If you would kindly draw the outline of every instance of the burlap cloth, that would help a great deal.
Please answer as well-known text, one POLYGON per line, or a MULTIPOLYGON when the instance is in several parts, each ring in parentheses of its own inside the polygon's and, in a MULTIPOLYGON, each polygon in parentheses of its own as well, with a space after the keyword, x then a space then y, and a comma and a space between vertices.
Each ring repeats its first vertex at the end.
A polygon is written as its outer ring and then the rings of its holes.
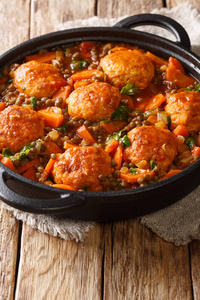
MULTIPOLYGON (((176 245, 181 245, 186 244, 193 239, 200 239, 200 186, 187 196, 169 207, 151 214, 138 218, 138 221, 145 225, 162 238, 167 241, 173 242, 176 245)), ((10 207, 2 203, 3 207, 11 211, 16 218, 37 229, 44 233, 60 237, 66 240, 70 240, 83 241, 87 235, 88 231, 92 229, 95 224, 94 222, 90 222, 76 221, 64 219, 60 219, 50 216, 38 215, 26 213, 10 207)), ((179 22, 187 31, 190 37, 193 51, 200 55, 200 15, 197 10, 192 7, 186 2, 170 10, 164 9, 157 9, 151 12, 169 16, 179 22)), ((117 19, 101 19, 97 17, 93 17, 86 20, 82 20, 70 21, 59 25, 58 29, 65 29, 78 27, 95 26, 111 26, 125 17, 124 16, 117 19)), ((170 39, 174 38, 166 31, 160 28, 150 27, 142 27, 143 30, 162 35, 170 39)), ((135 13, 130 11, 130 15, 135 13)))

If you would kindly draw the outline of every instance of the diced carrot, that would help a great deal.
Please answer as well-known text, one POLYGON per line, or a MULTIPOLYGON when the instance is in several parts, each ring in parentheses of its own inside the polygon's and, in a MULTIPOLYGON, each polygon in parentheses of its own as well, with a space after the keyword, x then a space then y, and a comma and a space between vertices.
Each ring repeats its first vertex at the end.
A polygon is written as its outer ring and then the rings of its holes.
POLYGON ((25 60, 26 62, 34 60, 38 62, 44 63, 52 61, 54 59, 56 59, 56 51, 52 51, 52 52, 43 53, 39 54, 35 54, 30 56, 26 56, 25 60))
POLYGON ((181 170, 171 170, 161 179, 163 180, 173 176, 181 172, 181 170))
POLYGON ((35 166, 39 165, 39 161, 37 158, 33 160, 28 162, 22 166, 17 169, 17 172, 20 174, 24 173, 25 171, 31 167, 37 165, 35 166))
POLYGON ((78 146, 77 145, 70 143, 66 142, 63 147, 63 148, 67 150, 68 149, 74 147, 78 146))
POLYGON ((137 182, 139 178, 143 178, 146 174, 148 174, 152 177, 155 176, 155 172, 153 171, 149 171, 145 170, 144 172, 140 172, 136 174, 126 173, 124 173, 120 172, 120 178, 125 180, 126 182, 131 183, 135 183, 137 182))
POLYGON ((192 150, 192 155, 195 156, 200 157, 200 147, 196 146, 194 146, 192 150))
POLYGON ((4 76, 4 77, 0 79, 0 84, 6 83, 8 81, 9 77, 10 76, 4 76))
POLYGON ((99 75, 99 76, 103 76, 103 72, 96 69, 92 69, 88 70, 84 70, 80 72, 75 72, 77 73, 72 74, 71 78, 74 82, 76 81, 80 81, 85 79, 89 79, 94 76, 99 75))
POLYGON ((112 139, 109 144, 105 147, 105 152, 110 153, 118 147, 119 143, 120 142, 114 139, 112 139))
POLYGON ((83 139, 88 143, 92 145, 93 144, 96 142, 95 140, 85 125, 83 125, 77 129, 77 132, 82 139, 83 139))
POLYGON ((71 190, 75 190, 73 187, 65 184, 53 184, 52 187, 63 189, 71 190))
POLYGON ((88 58, 92 57, 91 56, 91 49, 96 45, 92 42, 84 42, 80 43, 79 47, 81 55, 81 56, 83 59, 88 58))
POLYGON ((183 67, 179 61, 174 58, 170 57, 169 60, 169 64, 166 70, 166 80, 169 81, 175 82, 178 87, 180 88, 184 88, 190 85, 194 84, 195 80, 192 76, 188 75, 185 75, 185 71, 184 71, 183 67))
POLYGON ((82 86, 85 86, 91 83, 90 82, 89 80, 83 80, 85 81, 81 80, 83 81, 78 81, 74 83, 74 89, 76 89, 82 86))
POLYGON ((52 98, 54 99, 58 98, 62 98, 63 100, 62 106, 61 107, 62 109, 66 107, 66 100, 69 96, 71 92, 71 88, 68 84, 67 86, 62 87, 57 91, 54 93, 52 98))
POLYGON ((158 94, 156 95, 149 99, 149 100, 146 106, 146 110, 151 110, 157 107, 158 107, 166 100, 164 95, 160 94, 158 94))
POLYGON ((11 160, 9 160, 11 159, 7 157, 3 157, 1 160, 2 165, 3 164, 10 169, 14 171, 16 171, 16 170, 11 160))
POLYGON ((33 166, 29 168, 28 168, 23 175, 25 177, 32 180, 36 181, 37 180, 36 177, 36 170, 34 166, 33 166))
POLYGON ((119 170, 121 168, 122 162, 122 156, 123 150, 121 146, 119 144, 115 151, 113 158, 113 159, 117 164, 118 165, 114 168, 117 170, 119 170))
POLYGON ((1 102, 0 105, 0 111, 3 111, 4 110, 6 106, 4 102, 1 102))
POLYGON ((173 131, 173 132, 176 136, 180 135, 185 137, 189 136, 189 133, 187 129, 184 125, 178 125, 173 131))
POLYGON ((157 115, 150 115, 147 120, 148 122, 149 123, 153 125, 155 125, 156 122, 157 124, 157 115))
POLYGON ((159 66, 166 65, 166 66, 168 65, 168 61, 163 59, 164 58, 161 58, 148 51, 146 54, 147 57, 154 63, 159 66))
POLYGON ((121 121, 111 121, 107 123, 106 124, 103 120, 102 122, 101 120, 100 125, 107 133, 111 134, 115 132, 117 132, 124 128, 127 124, 127 122, 121 121))
POLYGON ((61 108, 55 107, 47 107, 49 108, 42 109, 37 112, 44 118, 45 124, 47 126, 51 126, 49 127, 55 128, 59 127, 62 123, 64 118, 64 114, 63 116, 61 108))
POLYGON ((58 153, 62 153, 62 150, 60 148, 55 142, 51 141, 46 141, 44 145, 45 145, 46 148, 44 152, 41 153, 44 155, 50 155, 54 153, 56 154, 58 153))
POLYGON ((45 181, 46 181, 51 172, 52 172, 55 161, 56 163, 57 157, 56 159, 50 158, 42 174, 41 178, 45 181))

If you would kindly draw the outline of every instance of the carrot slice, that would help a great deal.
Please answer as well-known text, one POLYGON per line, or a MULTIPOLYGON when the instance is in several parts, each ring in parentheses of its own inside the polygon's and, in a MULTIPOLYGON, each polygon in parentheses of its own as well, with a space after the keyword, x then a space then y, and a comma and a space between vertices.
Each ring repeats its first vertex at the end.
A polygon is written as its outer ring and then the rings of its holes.
POLYGON ((55 128, 59 127, 62 123, 64 118, 64 116, 61 109, 57 107, 47 107, 49 108, 39 110, 38 112, 44 119, 46 127, 47 126, 51 126, 49 127, 55 128))
POLYGON ((54 93, 52 98, 54 99, 58 98, 62 98, 63 100, 62 106, 61 107, 62 109, 66 107, 66 100, 69 96, 71 92, 71 88, 68 84, 67 86, 62 87, 57 91, 54 93))
POLYGON ((148 51, 146 54, 147 57, 155 64, 159 66, 166 65, 166 66, 168 65, 168 61, 161 58, 148 51))
POLYGON ((65 184, 53 184, 52 187, 63 189, 71 190, 75 190, 73 187, 65 184))
POLYGON ((66 142, 63 147, 63 148, 67 150, 68 149, 74 147, 78 146, 77 145, 70 143, 66 142))
POLYGON ((158 94, 149 99, 149 101, 148 101, 146 106, 146 110, 151 110, 157 107, 158 107, 166 100, 164 95, 160 94, 158 94))
POLYGON ((52 172, 55 161, 56 163, 57 157, 56 159, 50 158, 50 159, 47 164, 42 174, 42 178, 45 182, 46 181, 51 172, 52 172))
POLYGON ((86 142, 90 144, 94 144, 96 142, 95 140, 85 125, 83 125, 77 129, 77 132, 81 138, 85 140, 86 142))
POLYGON ((25 172, 26 170, 35 165, 39 165, 39 161, 37 158, 33 160, 28 162, 22 166, 17 169, 17 172, 20 174, 25 172))
POLYGON ((114 139, 112 140, 111 140, 109 144, 105 147, 105 152, 110 153, 118 147, 119 143, 120 142, 114 139))
POLYGON ((125 173, 120 172, 120 178, 125 180, 126 182, 131 183, 135 183, 137 182, 139 178, 143 178, 146 174, 148 174, 152 177, 155 176, 155 172, 153 171, 148 171, 144 170, 146 171, 138 173, 137 174, 125 173))
POLYGON ((42 155, 51 155, 53 153, 57 154, 58 153, 62 153, 62 151, 56 143, 52 141, 46 141, 44 145, 45 145, 46 148, 44 152, 42 152, 42 155))
POLYGON ((23 175, 25 177, 35 181, 37 180, 36 177, 36 170, 34 166, 33 166, 29 168, 28 168, 23 175))
POLYGON ((158 122, 157 119, 157 115, 150 115, 147 120, 150 124, 154 125, 158 122))
POLYGON ((115 159, 113 160, 117 163, 117 167, 116 165, 115 169, 118 170, 121 168, 122 162, 122 156, 123 150, 121 146, 119 144, 115 151, 113 159, 115 159))
POLYGON ((0 111, 3 111, 4 110, 6 106, 4 102, 1 102, 0 105, 0 111))
POLYGON ((180 135, 185 137, 189 136, 189 133, 187 129, 184 125, 178 125, 173 131, 173 132, 176 136, 180 135))
POLYGON ((127 124, 127 122, 121 121, 111 121, 108 123, 104 123, 106 122, 102 121, 101 120, 100 125, 107 133, 111 134, 115 132, 117 132, 124 128, 127 124))
POLYGON ((26 62, 34 60, 38 62, 40 62, 45 63, 54 60, 52 59, 56 59, 56 51, 52 51, 52 52, 43 53, 41 54, 37 54, 29 56, 26 56, 25 60, 26 62))
POLYGON ((11 160, 9 160, 11 159, 7 157, 3 157, 1 160, 1 163, 5 165, 7 167, 14 171, 16 171, 14 166, 11 160))
POLYGON ((183 88, 184 88, 190 85, 194 84, 195 80, 194 78, 188 75, 185 75, 185 72, 183 67, 180 62, 176 59, 172 57, 170 57, 169 60, 169 64, 166 70, 166 80, 169 81, 175 82, 178 87, 183 88))
POLYGON ((192 155, 195 156, 200 157, 200 147, 196 146, 193 146, 195 147, 192 149, 192 155))
POLYGON ((161 179, 163 180, 173 176, 181 172, 181 170, 171 170, 161 179))

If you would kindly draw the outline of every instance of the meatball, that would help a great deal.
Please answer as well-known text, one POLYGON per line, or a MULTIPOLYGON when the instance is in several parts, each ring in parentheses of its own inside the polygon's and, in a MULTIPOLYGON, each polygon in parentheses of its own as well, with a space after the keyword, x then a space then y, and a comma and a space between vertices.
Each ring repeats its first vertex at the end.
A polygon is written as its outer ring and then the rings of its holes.
POLYGON ((171 119, 171 130, 175 129, 178 125, 184 125, 187 127, 188 131, 199 131, 200 129, 200 93, 198 92, 189 92, 185 91, 183 92, 177 93, 170 96, 167 100, 167 104, 165 107, 165 109, 168 115, 170 115, 171 119))
POLYGON ((162 170, 167 171, 174 159, 177 153, 177 142, 175 136, 169 130, 165 129, 158 128, 154 126, 140 126, 142 127, 137 127, 133 129, 127 134, 129 139, 132 145, 124 150, 124 160, 133 163, 137 165, 142 161, 146 161, 149 169, 150 167, 150 161, 153 160, 158 167, 162 170))
POLYGON ((71 117, 78 117, 87 120, 94 121, 98 121, 102 120, 107 117, 111 117, 112 113, 117 109, 122 98, 120 93, 118 89, 114 87, 107 83, 99 82, 94 82, 94 83, 84 86, 78 88, 72 92, 67 100, 68 106, 68 112, 71 117))
POLYGON ((44 134, 44 122, 41 116, 36 112, 27 108, 15 105, 14 106, 10 106, 3 110, 0 114, 0 152, 4 148, 8 148, 14 152, 19 151, 22 147, 26 145, 30 142, 42 137, 44 134))
POLYGON ((14 75, 14 79, 13 83, 16 88, 21 92, 25 93, 28 97, 34 96, 39 98, 46 97, 51 97, 56 90, 63 86, 67 84, 63 77, 57 68, 51 65, 46 63, 42 63, 35 61, 30 61, 21 65, 15 70, 14 75))
POLYGON ((124 86, 129 83, 134 83, 137 88, 143 89, 147 87, 151 81, 154 76, 154 67, 152 63, 148 57, 143 53, 137 50, 129 50, 127 51, 118 51, 110 54, 101 59, 100 64, 103 70, 106 74, 110 83, 117 87, 121 89, 124 86))
POLYGON ((106 176, 111 174, 111 158, 102 148, 85 146, 86 147, 72 147, 66 150, 58 159, 59 160, 55 162, 54 167, 52 172, 55 182, 60 184, 61 183, 66 184, 72 186, 77 190, 85 188, 89 191, 102 191, 102 184, 99 180, 99 175, 103 175, 106 176))

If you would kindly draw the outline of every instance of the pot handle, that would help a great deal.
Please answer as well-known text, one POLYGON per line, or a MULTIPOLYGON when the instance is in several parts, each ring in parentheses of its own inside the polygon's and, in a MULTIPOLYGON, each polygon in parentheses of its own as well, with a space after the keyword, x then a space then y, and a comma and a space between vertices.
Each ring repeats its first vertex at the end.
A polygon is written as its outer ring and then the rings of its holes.
POLYGON ((7 182, 9 179, 14 181, 16 183, 17 181, 25 187, 30 189, 29 194, 31 193, 31 188, 33 191, 33 187, 29 179, 25 179, 22 184, 21 180, 17 179, 15 175, 8 174, 14 171, 9 172, 9 173, 2 168, 0 168, 0 199, 10 206, 17 208, 21 210, 33 213, 44 214, 61 214, 66 213, 84 204, 85 198, 74 193, 60 193, 56 191, 52 188, 52 192, 51 195, 55 194, 55 198, 48 198, 48 196, 44 196, 44 190, 42 195, 42 188, 40 187, 37 188, 37 191, 41 197, 35 198, 23 196, 19 194, 13 189, 8 186, 7 182))
POLYGON ((185 47, 186 49, 190 50, 191 46, 190 40, 188 35, 185 29, 177 22, 169 17, 157 14, 137 14, 139 15, 134 15, 126 18, 120 21, 113 26, 116 27, 121 27, 129 29, 142 25, 153 25, 161 27, 168 30, 169 31, 176 37, 178 43, 185 47))

